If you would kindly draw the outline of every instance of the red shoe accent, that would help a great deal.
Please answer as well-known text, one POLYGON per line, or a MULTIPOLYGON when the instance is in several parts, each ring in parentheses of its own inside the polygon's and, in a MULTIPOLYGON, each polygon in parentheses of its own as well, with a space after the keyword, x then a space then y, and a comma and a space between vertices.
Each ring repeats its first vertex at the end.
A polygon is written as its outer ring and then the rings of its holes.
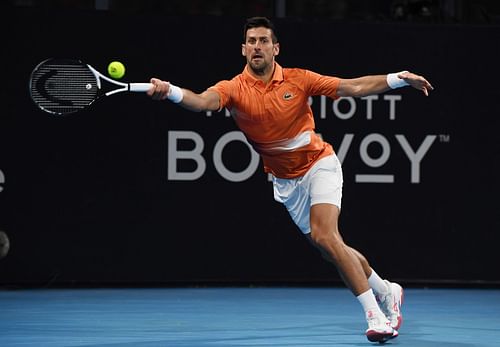
POLYGON ((373 330, 369 330, 365 333, 369 341, 383 343, 393 338, 398 336, 397 333, 394 337, 394 334, 390 332, 384 333, 378 332, 373 330))

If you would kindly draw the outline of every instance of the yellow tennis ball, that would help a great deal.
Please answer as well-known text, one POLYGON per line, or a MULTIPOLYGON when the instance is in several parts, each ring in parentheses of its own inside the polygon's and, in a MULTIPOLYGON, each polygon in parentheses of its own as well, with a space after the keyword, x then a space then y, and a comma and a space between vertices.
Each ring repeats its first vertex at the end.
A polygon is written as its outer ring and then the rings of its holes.
POLYGON ((108 73, 111 77, 115 79, 119 79, 123 77, 125 73, 125 67, 121 62, 117 61, 112 61, 108 66, 108 73))

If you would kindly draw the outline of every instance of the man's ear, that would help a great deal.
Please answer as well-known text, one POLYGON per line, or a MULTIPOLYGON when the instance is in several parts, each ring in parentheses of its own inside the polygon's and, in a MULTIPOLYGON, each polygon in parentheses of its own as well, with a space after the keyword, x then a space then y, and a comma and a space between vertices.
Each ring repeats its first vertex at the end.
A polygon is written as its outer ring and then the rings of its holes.
POLYGON ((273 45, 274 56, 278 56, 280 51, 280 45, 281 44, 277 43, 273 45))
POLYGON ((242 44, 242 48, 241 46, 242 51, 242 55, 245 56, 246 56, 245 44, 242 44))

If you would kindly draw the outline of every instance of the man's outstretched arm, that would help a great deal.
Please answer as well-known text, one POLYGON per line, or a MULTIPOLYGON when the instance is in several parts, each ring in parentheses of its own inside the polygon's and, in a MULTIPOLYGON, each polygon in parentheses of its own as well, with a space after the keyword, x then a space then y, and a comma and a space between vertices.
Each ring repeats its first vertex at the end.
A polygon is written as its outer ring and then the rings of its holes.
POLYGON ((153 77, 150 82, 154 86, 146 93, 155 100, 163 100, 167 99, 182 106, 187 109, 198 112, 210 110, 214 111, 219 109, 220 101, 219 94, 213 91, 205 91, 199 94, 193 92, 187 89, 182 88, 182 89, 169 83, 153 77))
POLYGON ((389 90, 405 86, 411 86, 416 89, 421 90, 427 97, 430 91, 434 89, 430 83, 423 77, 407 71, 385 75, 378 75, 366 76, 358 78, 348 79, 341 79, 337 92, 338 96, 347 96, 360 97, 382 93, 389 90))

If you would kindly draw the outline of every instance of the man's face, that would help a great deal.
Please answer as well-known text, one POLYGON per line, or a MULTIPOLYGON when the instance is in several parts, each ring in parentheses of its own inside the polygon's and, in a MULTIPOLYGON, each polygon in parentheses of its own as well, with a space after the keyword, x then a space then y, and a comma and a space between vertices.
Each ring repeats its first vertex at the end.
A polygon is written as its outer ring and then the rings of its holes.
POLYGON ((258 27, 256 28, 252 28, 247 30, 245 43, 242 46, 242 55, 246 57, 247 63, 254 73, 261 75, 266 73, 274 68, 274 56, 278 55, 279 51, 279 44, 272 42, 272 30, 264 27, 258 27))

